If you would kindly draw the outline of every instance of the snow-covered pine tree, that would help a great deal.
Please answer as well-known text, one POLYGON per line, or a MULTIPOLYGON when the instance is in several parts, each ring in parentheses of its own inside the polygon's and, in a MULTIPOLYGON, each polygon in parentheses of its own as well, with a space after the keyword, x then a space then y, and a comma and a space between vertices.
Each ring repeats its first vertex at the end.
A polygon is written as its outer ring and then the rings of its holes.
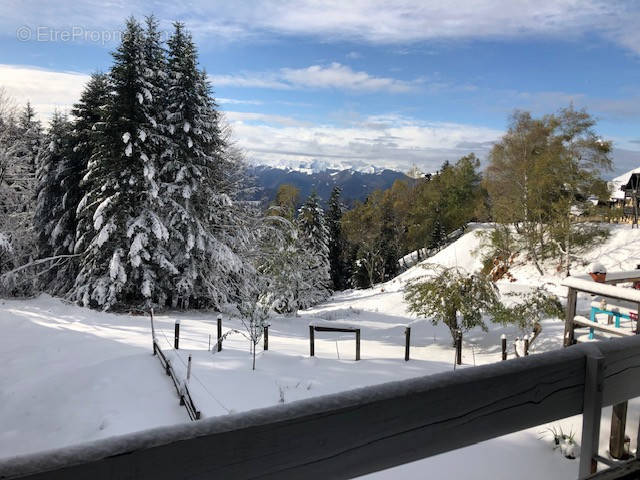
MULTIPOLYGON (((68 254, 72 252, 74 232, 70 231, 62 219, 66 212, 64 194, 61 181, 66 175, 65 171, 71 160, 72 150, 71 125, 66 115, 56 111, 51 119, 48 131, 37 159, 37 180, 34 225, 37 238, 37 254, 39 258, 44 258, 68 254)), ((65 265, 70 260, 62 258, 49 265, 42 271, 39 279, 41 284, 50 292, 57 293, 64 290, 70 286, 69 282, 74 280, 66 277, 67 270, 58 271, 58 267, 65 265), (58 273, 62 274, 62 278, 58 278, 58 273)))
POLYGON ((168 42, 168 62, 169 82, 167 114, 168 131, 172 142, 172 154, 165 160, 161 172, 162 186, 166 202, 167 224, 169 231, 169 251, 176 270, 172 278, 176 293, 172 300, 173 305, 187 306, 194 301, 200 306, 219 304, 228 300, 235 290, 234 281, 239 281, 243 262, 237 254, 242 238, 241 212, 234 200, 237 193, 237 174, 244 170, 222 137, 218 114, 205 73, 198 68, 197 50, 190 35, 181 23, 176 23, 174 32, 168 42))
POLYGON ((83 304, 109 309, 122 305, 133 306, 145 306, 166 303, 166 292, 157 285, 157 279, 174 268, 169 261, 165 247, 168 233, 160 215, 162 205, 158 198, 159 189, 157 179, 159 156, 157 137, 162 133, 161 119, 156 118, 162 98, 152 96, 157 89, 154 80, 160 77, 154 69, 159 67, 154 62, 159 44, 149 38, 154 35, 147 23, 147 35, 135 19, 131 18, 127 21, 121 43, 113 54, 114 64, 109 74, 112 91, 101 129, 100 147, 89 162, 85 179, 87 190, 78 208, 82 215, 91 214, 94 231, 84 254, 72 296, 83 304))
MULTIPOLYGON (((21 133, 23 142, 25 143, 25 151, 24 153, 27 157, 30 167, 30 171, 32 175, 34 188, 35 188, 35 178, 37 166, 36 159, 42 145, 43 138, 41 122, 37 119, 36 112, 29 101, 19 115, 18 123, 21 133)), ((33 201, 30 205, 33 206, 33 201)))
POLYGON ((296 312, 299 308, 300 292, 308 289, 307 282, 309 278, 306 274, 308 261, 307 253, 302 250, 299 239, 297 225, 284 216, 288 213, 281 210, 272 209, 264 220, 264 224, 260 230, 260 256, 258 262, 258 272, 266 281, 267 285, 265 289, 268 304, 278 313, 290 314, 296 312))
MULTIPOLYGON (((2 122, 2 129, 0 129, 0 275, 16 267, 30 252, 30 241, 24 242, 25 229, 29 227, 31 221, 19 208, 24 200, 24 191, 26 187, 24 179, 28 177, 29 166, 24 162, 26 148, 15 119, 11 112, 3 109, 2 122)), ((0 285, 0 290, 12 294, 14 285, 0 285)), ((7 97, 2 96, 3 105, 9 101, 7 97)), ((30 234, 25 237, 30 239, 30 234)))
POLYGON ((101 149, 106 147, 105 137, 102 133, 106 112, 110 99, 111 89, 108 76, 102 73, 94 73, 81 94, 80 101, 73 106, 72 113, 74 117, 73 140, 73 153, 70 164, 65 169, 61 187, 65 193, 65 215, 64 220, 68 225, 64 230, 76 233, 71 251, 78 254, 83 253, 94 236, 93 215, 96 205, 86 205, 88 199, 85 195, 92 183, 91 177, 83 178, 88 171, 88 164, 93 157, 99 155, 101 149))
MULTIPOLYGON (((8 113, 10 109, 4 110, 3 127, 0 133, 0 273, 7 271, 30 262, 36 253, 33 223, 35 192, 35 159, 41 143, 41 125, 29 102, 17 119, 8 113)), ((30 268, 5 281, 4 291, 9 294, 18 295, 32 294, 35 288, 35 276, 30 268)))
POLYGON ((308 198, 300 209, 297 221, 299 232, 299 247, 304 254, 304 262, 300 267, 300 274, 304 276, 298 296, 298 308, 307 308, 324 300, 330 295, 330 288, 331 280, 329 271, 330 269, 328 255, 328 232, 319 198, 315 190, 308 198))
POLYGON ((326 221, 328 233, 328 255, 330 267, 330 274, 334 290, 344 290, 347 285, 347 280, 350 276, 347 270, 345 259, 345 241, 342 229, 341 221, 344 209, 341 199, 341 188, 337 185, 332 191, 329 201, 326 217, 326 221))

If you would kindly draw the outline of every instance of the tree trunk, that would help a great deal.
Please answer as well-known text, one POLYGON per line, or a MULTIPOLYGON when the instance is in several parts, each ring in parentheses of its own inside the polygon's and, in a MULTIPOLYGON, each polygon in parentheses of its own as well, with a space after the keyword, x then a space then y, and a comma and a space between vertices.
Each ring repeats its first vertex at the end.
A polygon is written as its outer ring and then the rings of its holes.
POLYGON ((256 342, 254 341, 252 341, 252 346, 253 344, 252 350, 253 348, 252 355, 252 370, 255 371, 256 357, 256 342))
POLYGON ((531 253, 534 265, 541 276, 545 275, 544 274, 539 264, 537 254, 535 251, 535 247, 534 245, 532 249, 531 247, 531 253))
POLYGON ((449 329, 450 329, 450 333, 452 338, 452 346, 455 347, 456 345, 456 340, 457 330, 459 329, 457 319, 457 312, 452 313, 454 314, 450 314, 448 321, 446 323, 449 329))
POLYGON ((570 256, 571 234, 571 228, 570 209, 569 211, 569 216, 567 226, 567 231, 565 241, 565 245, 566 267, 566 273, 567 277, 570 276, 570 272, 571 264, 570 256))

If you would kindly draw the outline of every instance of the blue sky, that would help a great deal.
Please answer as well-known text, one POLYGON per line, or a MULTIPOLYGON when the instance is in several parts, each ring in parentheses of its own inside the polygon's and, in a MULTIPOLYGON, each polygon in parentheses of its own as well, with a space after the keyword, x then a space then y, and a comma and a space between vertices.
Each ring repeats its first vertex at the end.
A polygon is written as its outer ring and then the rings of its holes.
POLYGON ((573 103, 586 108, 598 119, 598 133, 615 142, 615 174, 640 165, 640 3, 593 0, 539 0, 535 1, 461 0, 446 3, 421 0, 384 1, 304 0, 209 2, 122 1, 50 2, 0 0, 0 85, 21 104, 29 98, 45 120, 55 108, 67 109, 77 98, 89 73, 108 69, 123 19, 132 14, 140 18, 153 12, 168 33, 174 20, 183 20, 194 35, 220 105, 251 162, 293 166, 311 164, 338 167, 371 165, 406 170, 414 163, 427 172, 472 150, 482 157, 507 128, 509 114, 517 107, 541 116, 573 103))

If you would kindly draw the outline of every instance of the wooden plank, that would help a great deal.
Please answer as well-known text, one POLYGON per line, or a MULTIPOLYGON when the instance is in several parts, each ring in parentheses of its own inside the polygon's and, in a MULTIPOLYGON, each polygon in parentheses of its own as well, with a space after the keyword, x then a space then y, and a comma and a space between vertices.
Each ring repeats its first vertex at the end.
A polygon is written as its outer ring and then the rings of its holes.
POLYGON ((626 422, 628 402, 625 401, 614 405, 612 409, 611 426, 609 447, 610 455, 616 459, 623 459, 625 456, 625 451, 624 447, 625 439, 626 422))
POLYGON ((361 329, 355 328, 332 327, 320 326, 313 326, 314 330, 320 332, 331 332, 352 333, 356 333, 356 332, 361 329))
POLYGON ((269 347, 269 325, 265 325, 263 331, 263 349, 264 351, 268 351, 269 347))
POLYGON ((195 406, 195 405, 186 385, 184 387, 184 392, 181 386, 176 374, 169 361, 158 344, 154 342, 154 349, 157 353, 161 363, 166 373, 171 379, 180 400, 180 405, 185 406, 191 420, 196 420, 200 418, 200 413, 195 406))
POLYGON ((604 357, 601 355, 592 355, 587 357, 584 393, 583 420, 581 446, 581 451, 579 463, 579 478, 585 478, 590 474, 596 472, 597 468, 595 457, 598 453, 601 417, 604 368, 604 357))
MULTIPOLYGON (((610 298, 624 300, 636 303, 640 303, 640 290, 628 288, 617 287, 613 285, 594 282, 589 276, 572 276, 566 278, 562 281, 562 285, 579 291, 590 293, 610 298)), ((635 276, 637 276, 637 271, 635 271, 635 276)))
MULTIPOLYGON (((171 478, 302 478, 307 479, 350 478, 458 448, 501 435, 580 413, 584 397, 585 355, 593 345, 580 345, 557 351, 479 367, 360 389, 251 412, 208 419, 189 425, 161 429, 121 438, 119 442, 100 444, 84 457, 75 451, 66 461, 83 463, 75 466, 65 466, 65 453, 59 452, 49 457, 59 469, 49 473, 25 477, 33 479, 90 478, 98 480, 115 477, 144 479, 171 478)), ((26 473, 36 465, 45 470, 52 468, 44 459, 24 459, 12 468, 0 464, 1 478, 17 478, 16 472, 26 473)), ((637 352, 640 341, 633 345, 637 352)))
POLYGON ((605 357, 605 369, 606 373, 604 381, 603 406, 613 405, 640 396, 640 362, 640 344, 638 335, 621 338, 587 344, 583 346, 596 345, 605 357))
POLYGON ((574 346, 557 351, 469 369, 360 389, 245 413, 208 419, 195 423, 162 428, 94 442, 86 448, 78 447, 32 455, 0 462, 0 478, 60 479, 65 478, 138 478, 142 480, 162 478, 210 478, 218 474, 225 478, 349 478, 447 451, 508 433, 580 413, 583 407, 587 357, 602 354, 605 358, 603 404, 609 404, 640 395, 637 379, 640 360, 640 337, 635 337, 574 346))
POLYGON ((630 331, 618 328, 604 324, 592 321, 582 316, 575 316, 573 322, 575 324, 586 327, 593 328, 596 330, 603 331, 612 334, 622 336, 633 336, 636 334, 630 331))
POLYGON ((409 361, 410 357, 410 341, 411 327, 406 327, 405 330, 405 361, 409 361))
POLYGON ((568 291, 566 313, 564 336, 564 347, 569 346, 575 344, 574 329, 574 318, 576 313, 577 295, 577 291, 573 288, 569 288, 568 291))
POLYGON ((588 477, 588 480, 637 480, 640 476, 640 459, 636 459, 625 463, 597 473, 597 474, 588 477))

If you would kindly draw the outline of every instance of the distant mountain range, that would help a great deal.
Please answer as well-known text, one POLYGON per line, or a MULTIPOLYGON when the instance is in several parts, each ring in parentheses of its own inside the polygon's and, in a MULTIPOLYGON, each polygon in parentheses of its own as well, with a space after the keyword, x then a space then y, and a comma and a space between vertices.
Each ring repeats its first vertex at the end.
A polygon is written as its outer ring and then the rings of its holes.
POLYGON ((343 202, 350 207, 357 200, 364 201, 369 194, 378 189, 387 189, 397 180, 413 181, 410 177, 401 172, 386 169, 373 172, 364 172, 351 169, 341 170, 304 171, 278 168, 266 166, 257 166, 249 169, 249 174, 253 176, 256 184, 259 188, 253 199, 268 202, 273 200, 279 186, 283 184, 291 184, 300 190, 300 201, 304 201, 314 189, 326 204, 334 187, 338 186, 342 188, 342 194, 343 202))

